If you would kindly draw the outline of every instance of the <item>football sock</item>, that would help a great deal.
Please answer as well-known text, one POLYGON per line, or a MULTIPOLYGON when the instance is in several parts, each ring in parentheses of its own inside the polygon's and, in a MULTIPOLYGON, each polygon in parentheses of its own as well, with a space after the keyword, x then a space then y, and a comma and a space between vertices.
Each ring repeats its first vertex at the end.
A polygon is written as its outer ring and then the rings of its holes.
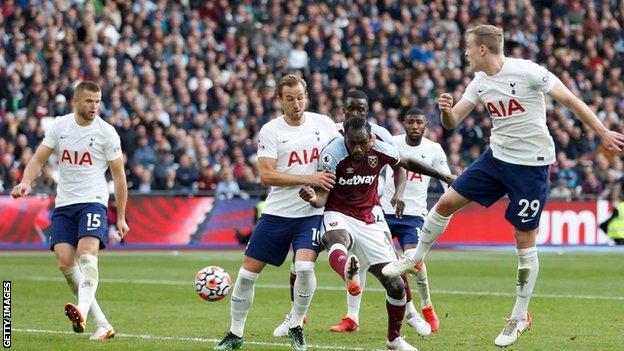
MULTIPOLYGON (((416 273, 414 277, 416 282, 416 286, 421 302, 421 308, 432 305, 430 298, 430 293, 428 283, 428 278, 426 266, 423 262, 421 269, 416 273)), ((413 249, 405 251, 406 256, 413 249)))
POLYGON ((516 283, 516 301, 512 313, 512 318, 516 318, 524 321, 527 317, 528 307, 539 271, 539 263, 536 246, 517 250, 518 262, 518 269, 516 283))
POLYGON ((405 292, 406 301, 405 316, 409 318, 410 317, 417 313, 413 303, 411 291, 407 278, 406 274, 402 275, 401 276, 402 281, 403 280, 405 292))
POLYGON ((388 317, 388 324, 387 337, 388 341, 392 341, 400 336, 401 328, 403 320, 405 315, 406 301, 405 297, 399 300, 395 299, 391 297, 386 294, 386 306, 388 317))
POLYGON ((294 285, 294 297, 289 328, 292 328, 303 325, 303 321, 313 297, 317 282, 314 271, 315 263, 310 261, 295 261, 296 279, 294 285))
POLYGON ((99 276, 98 269, 98 259, 96 256, 89 254, 83 254, 79 257, 78 262, 82 276, 78 290, 78 308, 85 318, 86 319, 92 303, 95 299, 95 294, 97 289, 99 276))
POLYGON ((328 252, 328 257, 330 265, 334 271, 336 271, 343 280, 346 280, 345 273, 345 267, 347 263, 348 258, 347 253, 347 249, 344 245, 340 244, 333 244, 330 248, 328 252))
MULTIPOLYGON (((70 289, 75 297, 78 297, 78 288, 82 275, 78 266, 74 266, 62 272, 64 276, 70 289)), ((90 317, 92 317, 97 326, 105 326, 110 324, 101 310, 99 305, 96 299, 94 298, 90 307, 89 312, 90 317)))
POLYGON ((241 267, 234 286, 231 297, 231 323, 230 332, 240 337, 243 336, 246 319, 254 297, 255 283, 260 273, 255 273, 247 270, 241 267))
POLYGON ((411 254, 405 256, 415 261, 419 262, 423 260, 426 254, 436 240, 446 228, 452 216, 445 217, 437 213, 435 207, 428 215, 422 227, 419 231, 419 240, 416 248, 412 250, 408 250, 411 254))
POLYGON ((291 302, 294 302, 294 285, 297 277, 296 272, 295 263, 293 262, 291 262, 290 273, 290 296, 291 302))
POLYGON ((347 292, 346 294, 347 298, 347 305, 348 309, 347 312, 347 316, 353 320, 354 322, 359 323, 359 313, 362 297, 362 295, 366 281, 367 271, 364 269, 360 269, 359 274, 361 293, 355 296, 352 295, 347 292))

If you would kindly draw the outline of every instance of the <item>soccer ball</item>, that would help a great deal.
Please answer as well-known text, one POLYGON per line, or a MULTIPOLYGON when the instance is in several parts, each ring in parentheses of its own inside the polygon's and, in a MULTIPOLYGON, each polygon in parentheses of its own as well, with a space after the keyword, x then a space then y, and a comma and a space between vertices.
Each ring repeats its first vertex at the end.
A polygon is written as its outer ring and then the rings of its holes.
POLYGON ((200 270, 195 277, 195 283, 196 291, 200 298, 206 301, 218 301, 224 298, 228 293, 231 287, 231 279, 228 273, 220 267, 216 266, 209 266, 200 270))

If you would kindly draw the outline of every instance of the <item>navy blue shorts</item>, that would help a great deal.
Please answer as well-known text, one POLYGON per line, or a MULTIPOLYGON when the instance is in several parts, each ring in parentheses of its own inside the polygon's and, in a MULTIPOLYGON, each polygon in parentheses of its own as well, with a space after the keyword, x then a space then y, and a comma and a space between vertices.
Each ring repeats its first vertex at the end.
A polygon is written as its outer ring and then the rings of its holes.
POLYGON ((59 207, 54 209, 51 221, 51 230, 50 249, 54 251, 54 245, 60 243, 67 243, 76 247, 80 238, 89 236, 100 238, 100 249, 104 249, 108 233, 108 226, 107 209, 104 205, 97 203, 82 203, 59 207))
POLYGON ((547 197, 549 186, 549 166, 527 166, 511 164, 494 158, 490 149, 488 149, 456 179, 452 186, 459 194, 486 207, 490 206, 507 193, 510 201, 504 217, 515 227, 520 230, 526 231, 535 229, 539 227, 540 217, 547 197))
POLYGON ((413 216, 403 215, 402 218, 398 218, 393 214, 385 214, 385 218, 393 238, 397 238, 402 249, 408 244, 418 244, 418 234, 417 229, 421 228, 424 223, 424 219, 419 216, 413 216))
POLYGON ((276 266, 280 266, 284 261, 292 244, 293 250, 304 249, 308 249, 319 252, 320 236, 319 230, 322 220, 322 215, 317 215, 308 217, 294 218, 289 218, 271 215, 267 214, 263 214, 258 221, 246 248, 245 255, 260 261, 276 266))

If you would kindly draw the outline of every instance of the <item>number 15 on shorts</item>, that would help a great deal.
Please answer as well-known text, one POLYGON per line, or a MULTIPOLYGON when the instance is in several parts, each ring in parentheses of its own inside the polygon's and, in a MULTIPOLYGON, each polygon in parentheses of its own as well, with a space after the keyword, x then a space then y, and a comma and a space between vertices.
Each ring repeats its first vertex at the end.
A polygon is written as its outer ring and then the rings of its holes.
POLYGON ((99 229, 101 225, 101 214, 97 213, 88 213, 86 214, 87 218, 87 231, 90 231, 99 229))

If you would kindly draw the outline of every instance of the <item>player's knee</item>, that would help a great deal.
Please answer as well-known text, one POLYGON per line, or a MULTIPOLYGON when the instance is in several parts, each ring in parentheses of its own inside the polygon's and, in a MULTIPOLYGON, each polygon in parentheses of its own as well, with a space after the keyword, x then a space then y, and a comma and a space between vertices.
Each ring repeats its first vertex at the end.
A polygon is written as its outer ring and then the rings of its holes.
POLYGON ((295 264, 295 272, 297 272, 297 274, 302 273, 307 273, 314 272, 314 262, 310 261, 296 261, 295 264))
POLYGON ((337 244, 341 244, 349 249, 351 245, 351 240, 349 235, 346 231, 342 230, 333 230, 325 233, 323 237, 323 243, 327 248, 331 248, 332 245, 337 244))
POLYGON ((403 280, 399 277, 396 277, 388 279, 387 284, 385 284, 387 295, 395 299, 399 300, 405 298, 405 284, 403 280))

